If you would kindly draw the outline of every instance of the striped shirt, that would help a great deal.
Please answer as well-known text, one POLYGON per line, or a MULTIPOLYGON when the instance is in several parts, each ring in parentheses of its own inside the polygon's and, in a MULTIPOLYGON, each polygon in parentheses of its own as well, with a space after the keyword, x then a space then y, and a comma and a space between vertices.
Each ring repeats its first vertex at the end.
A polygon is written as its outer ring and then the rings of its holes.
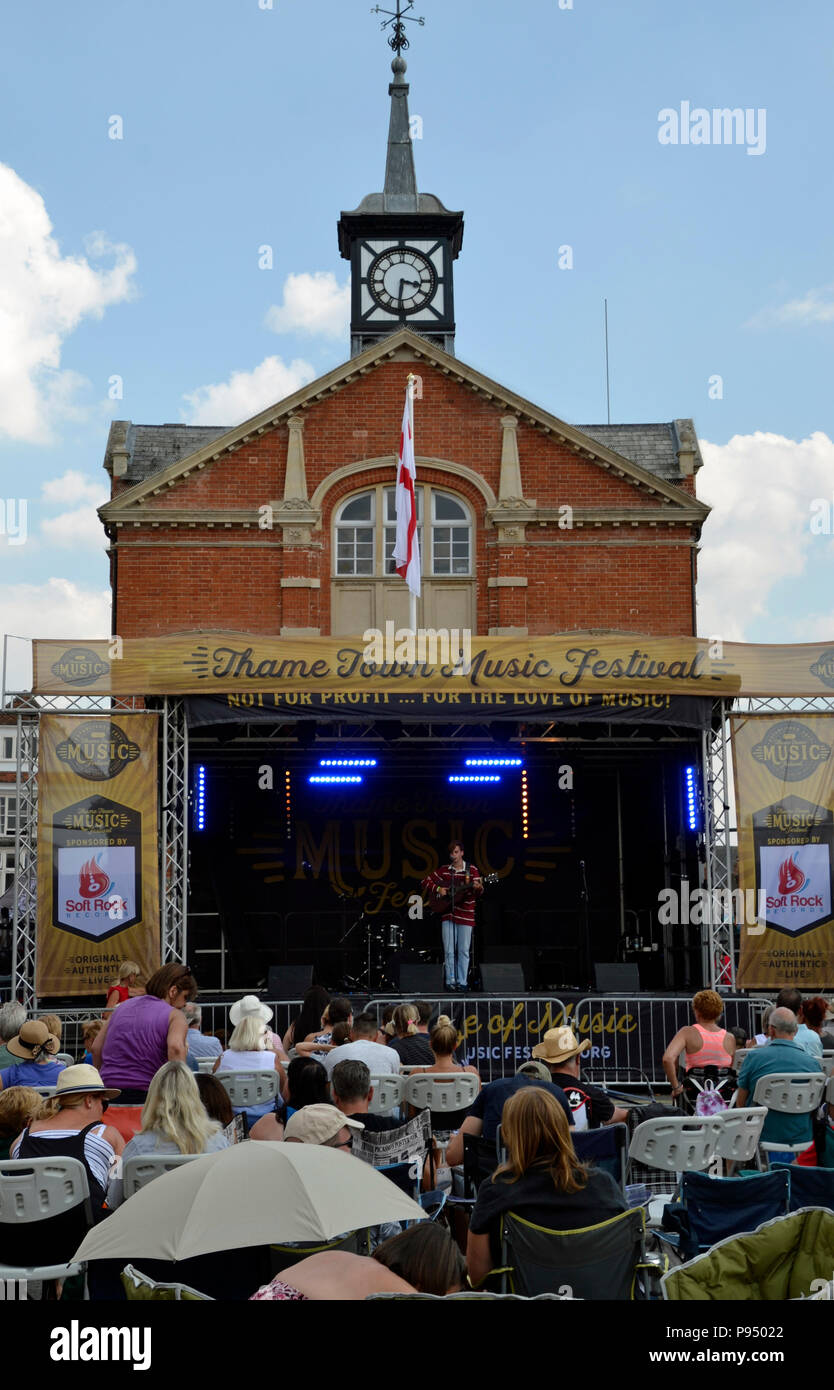
MULTIPOLYGON (((102 1189, 106 1190, 111 1170, 115 1163, 116 1155, 112 1145, 102 1137, 106 1125, 101 1124, 87 1134, 84 1143, 84 1154, 93 1176, 100 1184, 102 1189)), ((79 1129, 40 1129, 31 1134, 33 1139, 49 1141, 57 1141, 78 1138, 79 1129)), ((11 1158, 17 1158, 23 1136, 12 1146, 11 1158)))
POLYGON ((447 897, 443 899, 443 906, 440 910, 443 920, 453 921, 457 925, 474 927, 476 898, 474 889, 466 886, 465 877, 468 872, 473 882, 480 879, 480 872, 476 865, 469 864, 459 871, 453 870, 450 865, 443 865, 423 880, 422 889, 443 887, 449 890, 447 897), (455 897, 454 910, 452 912, 451 889, 454 877, 455 897))

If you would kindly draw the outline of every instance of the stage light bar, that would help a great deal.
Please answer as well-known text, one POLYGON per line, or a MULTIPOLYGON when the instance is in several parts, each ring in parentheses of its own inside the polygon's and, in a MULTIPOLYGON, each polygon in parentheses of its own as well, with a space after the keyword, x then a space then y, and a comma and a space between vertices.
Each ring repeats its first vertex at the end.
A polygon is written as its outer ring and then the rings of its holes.
POLYGON ((523 760, 519 758, 466 758, 464 766, 471 767, 523 767, 523 760))
POLYGON ((363 777, 360 775, 312 775, 308 777, 308 782, 312 784, 358 784, 363 782, 363 777))
POLYGON ((369 758, 367 759, 323 759, 319 761, 319 766, 323 768, 328 767, 375 767, 379 764, 376 758, 369 758))
POLYGON ((500 783, 502 779, 500 775, 476 774, 452 774, 448 776, 449 783, 500 783))
POLYGON ((194 827, 196 831, 204 831, 206 823, 206 766, 198 765, 196 769, 194 805, 194 827))
POLYGON ((527 770, 523 769, 521 775, 521 803, 522 837, 525 840, 529 838, 529 796, 528 777, 527 770))
POLYGON ((285 821, 286 837, 289 841, 292 837, 292 797, 291 774, 288 768, 285 772, 285 821))
POLYGON ((690 831, 697 832, 700 827, 700 817, 698 799, 697 768, 691 765, 686 767, 685 772, 687 823, 690 831))

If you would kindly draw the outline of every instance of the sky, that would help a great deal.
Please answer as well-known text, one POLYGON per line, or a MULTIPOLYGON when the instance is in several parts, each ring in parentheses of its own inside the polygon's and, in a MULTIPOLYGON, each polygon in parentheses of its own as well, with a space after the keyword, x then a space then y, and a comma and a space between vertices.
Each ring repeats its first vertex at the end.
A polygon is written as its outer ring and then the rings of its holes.
MULTIPOLYGON (((830 94, 834 80, 834 8, 824 0, 685 6, 662 0, 425 0, 415 6, 408 60, 418 186, 466 215, 464 246, 456 267, 457 356, 572 424, 606 420, 603 301, 608 300, 611 421, 639 423, 693 417, 705 460, 697 492, 714 509, 702 533, 698 633, 754 642, 833 641, 834 630, 834 393, 831 388, 834 293, 830 94), (725 108, 743 115, 733 131, 711 113, 725 108)), ((0 86, 0 630, 23 636, 101 637, 110 631, 107 560, 95 509, 109 495, 102 460, 111 419, 235 425, 348 357, 348 267, 337 251, 336 220, 383 182, 391 53, 366 0, 98 0, 7 9, 0 86)), ((12 642, 8 685, 28 683, 26 647, 12 642)))

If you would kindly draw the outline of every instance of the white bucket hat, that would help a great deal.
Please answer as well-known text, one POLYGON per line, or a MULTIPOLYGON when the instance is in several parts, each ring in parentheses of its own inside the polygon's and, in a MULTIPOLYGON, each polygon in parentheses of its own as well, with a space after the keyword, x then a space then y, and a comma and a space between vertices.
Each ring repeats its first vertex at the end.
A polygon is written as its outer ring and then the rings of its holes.
POLYGON ((259 1000, 256 995, 246 995, 241 1000, 237 1001, 231 1006, 229 1015, 232 1025, 236 1027, 245 1017, 259 1017, 265 1024, 272 1019, 273 1010, 259 1000))

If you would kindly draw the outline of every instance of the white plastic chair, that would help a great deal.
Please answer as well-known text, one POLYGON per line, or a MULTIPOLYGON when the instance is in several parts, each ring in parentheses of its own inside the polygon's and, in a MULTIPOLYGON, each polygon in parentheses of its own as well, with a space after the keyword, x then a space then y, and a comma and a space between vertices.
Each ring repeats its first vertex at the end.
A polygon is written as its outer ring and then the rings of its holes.
POLYGON ((830 1105, 834 1105, 834 1075, 827 1080, 825 1095, 825 1100, 830 1105))
POLYGON ((413 1074, 406 1079, 405 1092, 405 1101, 419 1110, 429 1109, 434 1124, 445 1113, 455 1112, 469 1107, 474 1101, 480 1090, 479 1078, 471 1073, 462 1072, 449 1075, 413 1074))
MULTIPOLYGON (((815 1112, 821 1103, 826 1086, 826 1076, 822 1073, 797 1074, 773 1074, 761 1077, 757 1081, 752 1099, 755 1106, 763 1106, 778 1113, 798 1116, 815 1112)), ((812 1137, 808 1136, 800 1142, 792 1144, 777 1143, 772 1141, 760 1141, 760 1149, 766 1160, 771 1153, 797 1154, 808 1148, 812 1137)))
POLYGON ((125 1200, 160 1175, 171 1171, 203 1154, 149 1154, 130 1157, 123 1162, 123 1195, 125 1200))
POLYGON ((217 1059, 213 1057, 198 1058, 197 1061, 198 1073, 212 1073, 217 1059))
POLYGON ((834 1075, 834 1051, 824 1051, 822 1057, 821 1062, 825 1075, 829 1077, 834 1075))
POLYGON ((53 1060, 62 1063, 66 1066, 70 1066, 75 1064, 75 1059, 69 1054, 65 1052, 59 1052, 54 1055, 53 1060))
POLYGON ((274 1069, 258 1071, 218 1071, 215 1075, 226 1090, 233 1107, 244 1109, 249 1109, 274 1099, 280 1089, 280 1078, 274 1069))
POLYGON ((720 1129, 715 1148, 716 1156, 723 1160, 725 1164, 747 1163, 758 1158, 758 1147, 762 1129, 767 1115, 767 1106, 728 1109, 713 1116, 720 1121, 720 1129))
MULTIPOLYGON (((79 1227, 92 1227, 93 1219, 87 1174, 84 1164, 78 1158, 55 1156, 1 1161, 0 1166, 0 1227, 36 1226, 80 1207, 79 1227)), ((55 1264, 24 1266, 0 1264, 0 1281, 24 1281, 28 1283, 61 1280, 86 1272, 86 1263, 68 1262, 55 1264)), ((0 1235, 0 1247, 6 1244, 0 1235)), ((84 1298, 88 1297, 85 1282, 84 1298)), ((80 1228, 79 1245, 83 1234, 80 1228)), ((38 1234, 33 1228, 32 1237, 38 1234)))
POLYGON ((405 1091, 405 1078, 395 1073, 372 1074, 369 1080, 374 1093, 369 1106, 369 1113, 380 1115, 386 1114, 402 1104, 405 1091))
POLYGON ((630 1171, 636 1162, 669 1175, 674 1175, 675 1184, 672 1189, 654 1194, 649 1205, 650 1223, 659 1220, 662 1209, 674 1195, 681 1174, 685 1172, 705 1172, 714 1161, 722 1123, 717 1117, 687 1117, 671 1116, 648 1119, 637 1126, 631 1138, 628 1159, 630 1181, 635 1181, 630 1171))

